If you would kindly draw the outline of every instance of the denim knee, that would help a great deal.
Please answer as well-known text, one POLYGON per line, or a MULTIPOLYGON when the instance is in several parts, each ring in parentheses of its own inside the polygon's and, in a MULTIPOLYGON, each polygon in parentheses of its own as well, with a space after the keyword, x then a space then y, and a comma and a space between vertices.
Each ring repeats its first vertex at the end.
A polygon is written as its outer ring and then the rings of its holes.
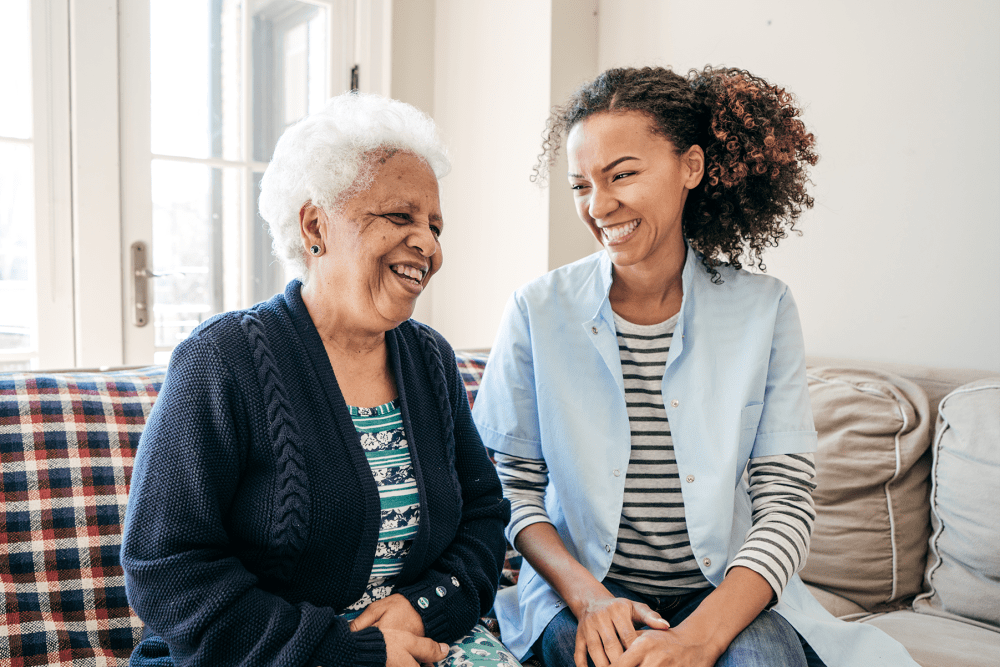
POLYGON ((799 636, 791 625, 778 613, 771 611, 764 611, 733 640, 729 647, 716 663, 716 667, 807 667, 807 660, 799 636))

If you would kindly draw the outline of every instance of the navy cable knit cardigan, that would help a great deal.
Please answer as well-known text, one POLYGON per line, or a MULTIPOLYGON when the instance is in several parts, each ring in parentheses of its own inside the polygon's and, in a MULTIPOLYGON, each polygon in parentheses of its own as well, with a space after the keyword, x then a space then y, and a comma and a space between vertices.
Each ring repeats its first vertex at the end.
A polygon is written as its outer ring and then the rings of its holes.
MULTIPOLYGON (((300 297, 301 282, 292 281, 283 293, 248 310, 226 313, 206 321, 174 351, 164 385, 141 438, 131 484, 121 557, 129 603, 151 631, 165 639, 175 665, 384 666, 387 657, 381 631, 373 627, 352 633, 338 613, 361 596, 369 579, 380 525, 380 496, 321 340, 300 297)), ((475 428, 453 351, 440 334, 409 320, 386 334, 389 362, 394 373, 420 497, 420 526, 395 587, 421 615, 427 637, 448 643, 465 634, 492 604, 504 557, 503 527, 509 519, 509 505, 475 428)))

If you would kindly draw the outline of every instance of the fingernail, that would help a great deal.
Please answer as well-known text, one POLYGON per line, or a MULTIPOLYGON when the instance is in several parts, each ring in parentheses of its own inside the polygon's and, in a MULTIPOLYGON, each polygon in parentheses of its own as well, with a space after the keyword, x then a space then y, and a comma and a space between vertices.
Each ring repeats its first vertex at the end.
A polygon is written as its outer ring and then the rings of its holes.
POLYGON ((449 648, 447 644, 441 643, 440 642, 439 646, 442 651, 447 652, 449 648))

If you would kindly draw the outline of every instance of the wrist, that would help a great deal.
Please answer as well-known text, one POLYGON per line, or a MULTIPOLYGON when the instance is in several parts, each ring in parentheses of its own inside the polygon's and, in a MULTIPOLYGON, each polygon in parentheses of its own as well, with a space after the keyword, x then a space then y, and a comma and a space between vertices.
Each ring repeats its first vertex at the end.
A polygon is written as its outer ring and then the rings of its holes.
POLYGON ((602 600, 615 598, 603 585, 594 578, 590 581, 581 580, 574 586, 563 593, 563 599, 579 621, 593 603, 602 600))

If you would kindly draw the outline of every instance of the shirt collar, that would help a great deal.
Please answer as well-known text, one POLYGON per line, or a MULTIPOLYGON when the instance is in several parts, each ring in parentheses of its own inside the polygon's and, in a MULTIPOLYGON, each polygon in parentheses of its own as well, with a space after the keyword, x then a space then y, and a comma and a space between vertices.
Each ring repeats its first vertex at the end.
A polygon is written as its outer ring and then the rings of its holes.
MULTIPOLYGON (((613 265, 606 251, 601 250, 597 270, 597 279, 594 283, 596 288, 595 298, 597 303, 597 307, 593 319, 598 319, 603 317, 610 325, 613 321, 613 312, 610 306, 609 294, 613 279, 613 265)), ((685 240, 686 252, 685 262, 682 271, 682 297, 681 314, 684 311, 692 283, 701 262, 700 256, 685 240)))

